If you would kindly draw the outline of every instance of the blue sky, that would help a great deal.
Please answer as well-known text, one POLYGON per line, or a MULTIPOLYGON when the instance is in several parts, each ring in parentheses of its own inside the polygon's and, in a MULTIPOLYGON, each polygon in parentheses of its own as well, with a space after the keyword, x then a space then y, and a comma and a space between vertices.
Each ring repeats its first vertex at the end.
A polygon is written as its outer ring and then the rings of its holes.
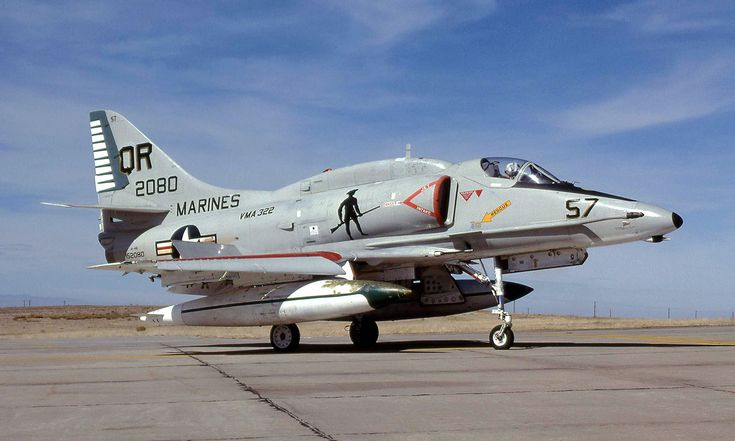
POLYGON ((412 143, 416 155, 458 161, 485 156, 514 156, 532 159, 559 176, 588 188, 624 195, 671 209, 685 217, 684 227, 663 244, 636 243, 591 250, 588 262, 581 267, 515 275, 512 279, 535 286, 537 291, 516 306, 533 311, 587 313, 597 299, 600 311, 624 315, 664 315, 669 305, 677 315, 729 315, 735 308, 730 262, 735 243, 733 192, 735 188, 735 3, 727 1, 548 2, 544 1, 388 1, 271 2, 0 2, 0 219, 6 232, 0 246, 0 296, 37 296, 97 303, 172 303, 179 300, 143 277, 85 270, 86 266, 104 261, 97 240, 97 213, 40 207, 40 200, 87 202, 95 201, 87 119, 89 110, 104 108, 120 111, 194 175, 213 184, 237 188, 274 189, 327 168, 403 155, 403 145, 412 143))

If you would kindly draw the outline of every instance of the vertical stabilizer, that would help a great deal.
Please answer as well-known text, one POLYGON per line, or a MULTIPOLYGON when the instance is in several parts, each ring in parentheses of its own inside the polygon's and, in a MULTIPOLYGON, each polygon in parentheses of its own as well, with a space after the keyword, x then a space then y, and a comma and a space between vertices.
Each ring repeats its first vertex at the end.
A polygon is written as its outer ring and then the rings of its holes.
POLYGON ((207 184, 195 178, 186 172, 159 147, 141 132, 122 115, 111 110, 98 110, 90 113, 90 126, 94 163, 95 185, 99 203, 112 205, 168 208, 177 201, 188 198, 204 198, 232 191, 207 184))
POLYGON ((178 222, 181 217, 238 207, 247 198, 262 197, 260 192, 225 189, 207 184, 191 176, 145 135, 141 132, 122 115, 111 110, 98 110, 90 113, 90 126, 94 164, 94 177, 99 206, 104 207, 101 211, 99 241, 104 248, 108 262, 128 260, 128 246, 143 232, 167 221, 178 222))

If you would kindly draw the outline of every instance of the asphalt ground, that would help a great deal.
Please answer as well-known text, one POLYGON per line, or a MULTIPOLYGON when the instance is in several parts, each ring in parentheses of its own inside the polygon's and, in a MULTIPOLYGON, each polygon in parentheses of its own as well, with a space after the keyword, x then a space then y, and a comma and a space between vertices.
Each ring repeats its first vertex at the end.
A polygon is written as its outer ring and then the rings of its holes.
POLYGON ((64 340, 22 339, 0 340, 0 440, 41 439, 250 440, 452 440, 525 439, 604 440, 731 440, 735 438, 735 327, 554 332, 516 332, 516 345, 510 351, 494 351, 486 344, 486 334, 385 336, 371 352, 352 349, 347 337, 303 338, 300 353, 274 354, 266 341, 169 337, 130 337, 64 340))

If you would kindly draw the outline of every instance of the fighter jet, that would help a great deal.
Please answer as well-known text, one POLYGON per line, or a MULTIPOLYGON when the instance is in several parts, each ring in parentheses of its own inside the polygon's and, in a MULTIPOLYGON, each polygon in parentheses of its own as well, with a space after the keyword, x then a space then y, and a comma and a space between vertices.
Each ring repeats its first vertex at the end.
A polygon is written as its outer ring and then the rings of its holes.
POLYGON ((379 321, 450 315, 489 308, 498 321, 488 336, 494 349, 509 349, 513 344, 512 318, 504 306, 532 292, 532 287, 503 280, 506 274, 581 265, 587 260, 589 248, 642 240, 658 243, 684 223, 681 217, 671 211, 624 197, 588 190, 561 180, 534 162, 517 158, 487 157, 456 163, 441 160, 410 157, 376 161, 325 171, 273 191, 225 189, 204 183, 190 175, 122 115, 106 109, 89 113, 97 204, 53 204, 100 210, 100 241, 107 262, 90 268, 147 274, 171 292, 201 296, 192 300, 146 313, 142 321, 203 326, 272 326, 269 339, 275 351, 293 351, 300 345, 299 323, 318 320, 348 321, 351 341, 360 348, 376 344, 379 321), (490 271, 486 271, 484 259, 489 259, 490 271))

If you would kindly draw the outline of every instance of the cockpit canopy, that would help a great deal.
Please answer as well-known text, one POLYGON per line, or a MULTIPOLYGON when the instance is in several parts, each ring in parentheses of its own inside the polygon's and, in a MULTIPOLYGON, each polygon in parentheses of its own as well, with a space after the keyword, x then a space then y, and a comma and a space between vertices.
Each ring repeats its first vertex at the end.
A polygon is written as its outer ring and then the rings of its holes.
POLYGON ((541 185, 562 183, 559 179, 541 167, 529 161, 517 158, 495 157, 490 157, 481 159, 480 165, 487 176, 494 178, 501 178, 524 183, 541 185))

